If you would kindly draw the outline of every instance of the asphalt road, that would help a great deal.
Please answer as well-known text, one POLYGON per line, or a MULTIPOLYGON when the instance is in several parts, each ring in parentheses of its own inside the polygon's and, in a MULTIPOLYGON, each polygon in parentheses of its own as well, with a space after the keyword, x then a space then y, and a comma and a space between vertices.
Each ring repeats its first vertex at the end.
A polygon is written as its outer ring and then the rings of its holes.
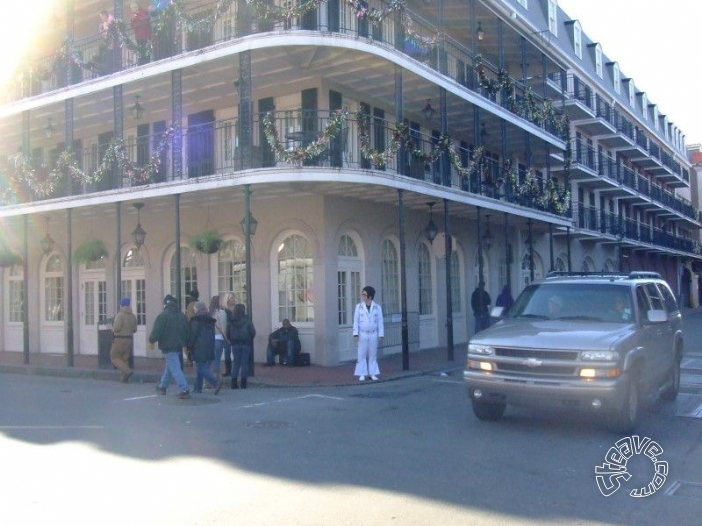
POLYGON ((702 499, 702 420, 678 415, 682 404, 657 404, 648 412, 636 433, 656 441, 664 450, 661 458, 669 463, 669 473, 663 488, 647 498, 632 498, 628 491, 647 485, 655 474, 652 463, 640 454, 628 465, 632 478, 610 497, 602 496, 595 481, 595 467, 604 463, 606 453, 619 438, 590 418, 508 408, 505 419, 495 424, 475 420, 459 373, 453 376, 418 377, 395 382, 323 389, 261 388, 200 395, 188 401, 156 395, 153 385, 5 374, 0 376, 0 464, 3 470, 1 518, 5 524, 140 525, 399 525, 606 524, 619 525, 698 524, 702 499))

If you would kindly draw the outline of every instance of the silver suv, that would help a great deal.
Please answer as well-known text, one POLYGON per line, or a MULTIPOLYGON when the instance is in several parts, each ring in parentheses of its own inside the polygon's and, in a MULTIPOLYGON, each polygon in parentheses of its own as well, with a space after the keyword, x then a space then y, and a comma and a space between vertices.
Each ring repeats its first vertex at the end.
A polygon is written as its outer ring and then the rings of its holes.
POLYGON ((495 325, 477 334, 470 340, 464 377, 475 415, 482 420, 497 420, 502 417, 507 404, 565 408, 601 413, 613 431, 629 434, 635 427, 643 401, 660 395, 667 400, 674 400, 679 392, 681 359, 683 352, 682 315, 672 292, 660 275, 652 272, 633 272, 629 274, 552 273, 543 281, 527 286, 507 313, 496 307, 490 315, 501 318, 495 325))

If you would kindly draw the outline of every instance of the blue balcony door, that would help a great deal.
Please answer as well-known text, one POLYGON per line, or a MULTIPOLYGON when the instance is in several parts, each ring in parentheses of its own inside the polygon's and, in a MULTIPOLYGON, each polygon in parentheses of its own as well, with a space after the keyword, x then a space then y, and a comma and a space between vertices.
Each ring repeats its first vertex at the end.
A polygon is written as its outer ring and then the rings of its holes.
POLYGON ((209 175, 214 173, 214 127, 215 121, 213 109, 197 113, 188 116, 188 123, 187 142, 188 148, 187 157, 189 178, 209 175))

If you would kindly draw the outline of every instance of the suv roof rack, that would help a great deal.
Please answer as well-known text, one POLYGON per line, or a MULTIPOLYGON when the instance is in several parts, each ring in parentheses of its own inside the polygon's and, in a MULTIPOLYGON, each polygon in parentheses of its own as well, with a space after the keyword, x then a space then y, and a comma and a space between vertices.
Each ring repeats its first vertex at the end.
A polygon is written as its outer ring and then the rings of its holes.
POLYGON ((551 271, 547 274, 546 278, 567 277, 602 277, 617 278, 640 279, 662 279, 662 276, 658 272, 650 271, 632 271, 628 273, 624 272, 608 271, 602 270, 604 271, 551 271))
POLYGON ((561 277, 624 277, 628 275, 622 272, 610 271, 606 271, 551 271, 547 274, 546 278, 561 277))

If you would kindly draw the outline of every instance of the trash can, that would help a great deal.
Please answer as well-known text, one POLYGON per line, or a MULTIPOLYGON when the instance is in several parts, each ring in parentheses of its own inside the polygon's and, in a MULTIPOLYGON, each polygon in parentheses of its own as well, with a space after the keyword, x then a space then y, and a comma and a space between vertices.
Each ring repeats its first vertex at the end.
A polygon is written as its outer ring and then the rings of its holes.
POLYGON ((110 351, 113 340, 113 336, 112 325, 115 318, 110 318, 99 321, 98 326, 98 367, 101 369, 109 369, 113 368, 110 357, 110 351))

